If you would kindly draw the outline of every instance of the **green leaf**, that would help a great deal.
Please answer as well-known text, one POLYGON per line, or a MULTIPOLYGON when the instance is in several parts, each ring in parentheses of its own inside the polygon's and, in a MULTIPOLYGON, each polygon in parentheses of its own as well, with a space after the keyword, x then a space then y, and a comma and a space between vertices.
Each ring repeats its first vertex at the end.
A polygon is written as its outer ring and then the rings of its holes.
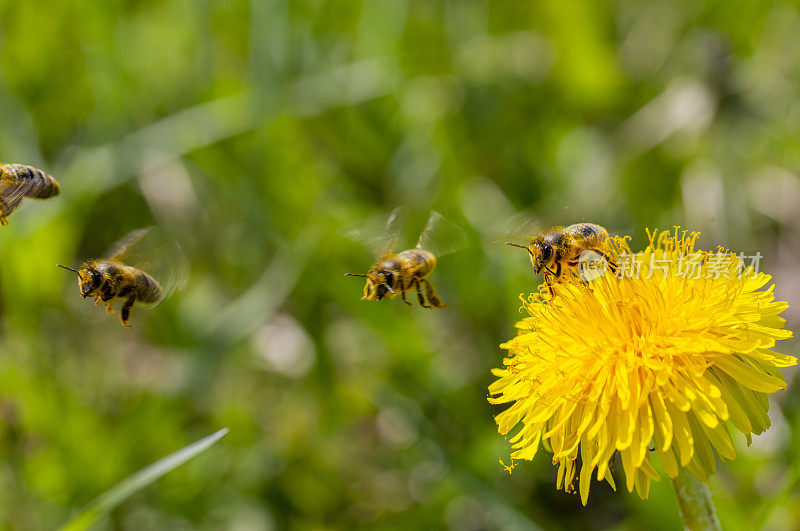
POLYGON ((155 462, 125 479, 90 503, 87 507, 60 529, 64 531, 75 531, 87 529, 110 511, 137 491, 149 485, 179 466, 209 448, 228 432, 228 428, 224 428, 202 439, 155 462))

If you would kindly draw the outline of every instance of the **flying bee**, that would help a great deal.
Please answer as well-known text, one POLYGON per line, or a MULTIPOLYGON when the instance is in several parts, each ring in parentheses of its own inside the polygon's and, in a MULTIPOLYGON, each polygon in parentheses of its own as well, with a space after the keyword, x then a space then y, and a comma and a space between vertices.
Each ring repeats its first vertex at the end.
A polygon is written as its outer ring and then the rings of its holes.
POLYGON ((359 274, 347 273, 346 276, 366 277, 362 300, 381 300, 387 297, 391 299, 400 294, 404 303, 411 305, 406 296, 406 292, 416 288, 418 303, 425 308, 444 308, 448 306, 439 299, 433 285, 427 277, 432 273, 436 265, 437 257, 454 252, 466 244, 466 236, 462 230, 448 221, 440 214, 433 211, 415 247, 398 253, 394 252, 397 233, 396 228, 399 208, 390 215, 387 225, 387 231, 392 241, 369 270, 367 274, 359 274), (423 284, 425 289, 424 296, 422 290, 423 284))
POLYGON ((125 264, 115 259, 99 259, 85 262, 77 270, 57 263, 57 266, 77 273, 80 292, 82 298, 89 296, 95 297, 95 307, 101 300, 106 306, 106 311, 110 314, 114 313, 113 307, 113 298, 124 298, 125 300, 120 312, 120 318, 123 325, 130 328, 129 320, 131 307, 137 302, 144 304, 152 304, 158 302, 162 296, 162 288, 154 278, 140 269, 125 264))
POLYGON ((610 239, 608 231, 600 225, 589 223, 579 223, 564 227, 556 227, 533 237, 527 246, 509 242, 505 244, 525 249, 529 254, 535 274, 545 271, 544 278, 550 292, 553 296, 552 282, 560 278, 567 268, 572 268, 578 265, 582 253, 589 251, 596 253, 605 260, 612 272, 616 270, 616 266, 608 256, 610 239))
POLYGON ((107 258, 87 260, 77 270, 57 263, 58 267, 74 272, 78 275, 78 286, 82 298, 95 297, 95 307, 102 301, 108 314, 114 314, 113 305, 115 299, 124 299, 120 312, 120 320, 125 327, 132 328, 129 322, 131 308, 136 304, 155 305, 163 299, 173 290, 185 284, 185 278, 177 279, 172 276, 167 290, 152 276, 139 267, 128 265, 122 261, 127 259, 130 249, 146 236, 150 229, 146 228, 131 232, 116 245, 116 250, 107 258))
POLYGON ((14 164, 0 164, 0 225, 8 224, 7 218, 19 205, 23 198, 46 199, 59 194, 60 190, 59 183, 52 177, 46 173, 30 166, 14 164))

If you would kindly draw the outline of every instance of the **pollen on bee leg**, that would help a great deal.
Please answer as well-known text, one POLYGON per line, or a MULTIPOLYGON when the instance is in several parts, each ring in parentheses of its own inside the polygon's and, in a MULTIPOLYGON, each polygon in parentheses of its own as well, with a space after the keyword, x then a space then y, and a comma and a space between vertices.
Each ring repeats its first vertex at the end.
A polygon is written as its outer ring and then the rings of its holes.
POLYGON ((12 209, 10 209, 8 204, 0 197, 0 225, 8 225, 7 216, 11 214, 12 209))

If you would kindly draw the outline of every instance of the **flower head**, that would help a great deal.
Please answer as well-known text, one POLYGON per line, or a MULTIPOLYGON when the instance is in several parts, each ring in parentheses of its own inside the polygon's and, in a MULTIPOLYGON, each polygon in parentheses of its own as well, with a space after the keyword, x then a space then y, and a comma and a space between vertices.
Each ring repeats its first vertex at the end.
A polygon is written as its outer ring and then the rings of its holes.
POLYGON ((682 466, 704 482, 715 472, 714 450, 724 461, 736 458, 728 426, 747 435, 763 433, 769 426, 767 394, 785 388, 785 382, 778 368, 797 364, 797 358, 771 351, 777 340, 791 337, 779 315, 789 304, 774 300, 773 287, 762 289, 772 277, 745 265, 741 258, 722 249, 713 252, 695 251, 697 233, 676 230, 648 233, 651 241, 644 251, 633 254, 625 239, 615 238, 617 269, 589 282, 570 281, 554 284, 552 299, 545 288, 523 300, 523 310, 530 315, 517 323, 518 335, 500 347, 510 351, 502 369, 492 370, 497 379, 489 388, 492 403, 511 405, 495 418, 503 436, 521 425, 511 439, 514 459, 533 459, 541 445, 553 455, 553 463, 559 465, 557 488, 571 490, 577 473, 582 503, 586 504, 592 475, 615 486, 609 467, 614 454, 619 452, 629 492, 635 488, 643 499, 648 495, 650 481, 660 477, 652 462, 657 457, 667 475, 675 477, 682 466))

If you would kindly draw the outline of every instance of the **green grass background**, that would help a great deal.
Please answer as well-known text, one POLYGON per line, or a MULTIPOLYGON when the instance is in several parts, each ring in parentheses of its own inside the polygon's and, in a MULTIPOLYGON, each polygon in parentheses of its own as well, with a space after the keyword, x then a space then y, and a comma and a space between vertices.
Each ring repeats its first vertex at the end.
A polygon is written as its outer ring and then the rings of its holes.
MULTIPOLYGON (((37 165, 61 181, 62 195, 46 202, 26 201, 0 232, 0 521, 7 528, 53 528, 130 473, 226 425, 232 430, 219 444, 118 507, 101 525, 127 529, 318 529, 383 528, 516 529, 536 528, 677 529, 680 523, 669 480, 654 483, 649 501, 595 483, 586 509, 576 496, 555 491, 555 471, 545 453, 506 474, 510 446, 497 433, 486 391, 518 314, 518 295, 537 285, 524 252, 488 243, 504 234, 517 213, 525 212, 543 226, 593 220, 641 245, 645 227, 685 226, 703 231, 702 245, 763 254, 762 268, 775 275, 777 295, 795 305, 785 313, 793 330, 799 322, 800 173, 800 12, 796 6, 750 0, 611 1, 257 1, 176 0, 41 2, 0 2, 0 161, 37 165), (410 217, 405 243, 411 246, 433 208, 466 230, 469 248, 441 259, 432 277, 449 309, 434 312, 396 302, 361 303, 362 282, 342 273, 365 272, 374 257, 345 234, 404 204, 410 217), (132 332, 79 297, 74 277, 55 267, 98 256, 127 231, 154 224, 182 245, 189 263, 189 285, 153 310, 134 309, 132 332)), ((797 371, 788 370, 789 390, 775 395, 770 413, 774 426, 749 448, 735 436, 740 458, 722 466, 710 485, 725 529, 795 529, 800 518, 797 371)), ((797 353, 792 339, 781 350, 797 353)))

